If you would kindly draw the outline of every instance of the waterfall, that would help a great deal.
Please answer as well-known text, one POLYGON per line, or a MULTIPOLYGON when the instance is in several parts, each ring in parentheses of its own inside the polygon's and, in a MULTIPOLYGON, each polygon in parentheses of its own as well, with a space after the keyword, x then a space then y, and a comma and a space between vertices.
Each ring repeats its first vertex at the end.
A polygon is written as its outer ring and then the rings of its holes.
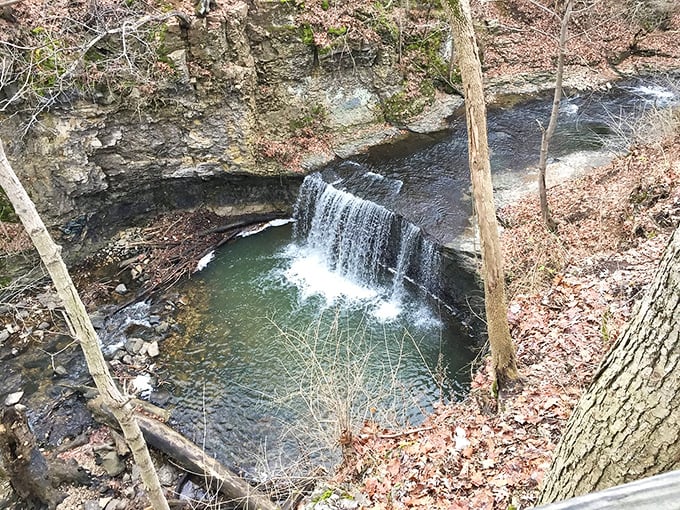
MULTIPOLYGON (((439 266, 437 250, 433 243, 423 236, 419 228, 399 217, 383 206, 358 196, 338 186, 342 181, 330 184, 324 181, 320 174, 312 174, 303 181, 295 208, 296 225, 293 232, 299 246, 306 254, 314 253, 332 274, 361 286, 376 289, 381 298, 392 303, 398 303, 402 300, 404 282, 408 280, 428 292, 436 292, 439 266)), ((371 196, 370 189, 364 195, 371 196)), ((399 187, 394 187, 397 194, 399 187)))

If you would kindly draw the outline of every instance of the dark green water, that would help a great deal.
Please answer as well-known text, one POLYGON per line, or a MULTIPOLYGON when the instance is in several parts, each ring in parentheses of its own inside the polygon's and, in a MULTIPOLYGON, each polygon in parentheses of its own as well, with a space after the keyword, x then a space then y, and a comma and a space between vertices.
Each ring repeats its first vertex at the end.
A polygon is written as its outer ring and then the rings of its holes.
MULTIPOLYGON (((462 395, 467 380, 465 368, 473 356, 472 342, 454 321, 406 283, 410 279, 430 290, 443 283, 427 276, 440 273, 430 257, 433 238, 441 244, 453 241, 470 226, 469 178, 463 117, 453 119, 446 137, 435 137, 421 147, 388 147, 356 161, 343 161, 305 179, 296 208, 303 245, 292 243, 290 226, 270 229, 224 248, 213 262, 182 290, 192 297, 192 313, 185 318, 186 334, 172 346, 166 344, 158 369, 173 396, 174 416, 180 428, 224 462, 241 465, 252 476, 265 479, 283 470, 289 475, 321 462, 328 464, 337 459, 337 440, 343 427, 355 429, 368 417, 389 425, 415 424, 439 401, 462 395)), ((550 155, 565 166, 584 167, 628 139, 627 122, 642 115, 647 108, 672 105, 677 94, 660 84, 630 81, 601 92, 564 98, 559 127, 550 155)), ((550 99, 539 98, 510 107, 501 105, 489 111, 489 134, 496 189, 522 190, 527 170, 536 164, 541 133, 537 120, 545 121, 550 108, 550 99)))
POLYGON ((462 369, 473 357, 472 340, 451 320, 406 287, 400 303, 390 302, 391 283, 370 289, 330 273, 292 241, 290 225, 269 229, 228 246, 183 290, 195 296, 201 309, 194 312, 183 340, 166 346, 160 365, 160 377, 170 382, 174 418, 182 430, 224 461, 241 465, 249 471, 265 477, 264 457, 274 471, 303 460, 329 462, 337 452, 334 444, 342 427, 355 427, 370 417, 387 424, 415 424, 438 402, 462 395, 468 375, 462 369))

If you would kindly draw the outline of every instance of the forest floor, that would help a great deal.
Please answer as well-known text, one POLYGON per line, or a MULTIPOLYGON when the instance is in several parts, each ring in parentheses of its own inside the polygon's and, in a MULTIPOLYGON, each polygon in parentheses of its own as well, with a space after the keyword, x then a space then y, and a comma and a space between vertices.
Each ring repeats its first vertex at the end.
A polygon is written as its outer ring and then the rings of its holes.
POLYGON ((528 196, 500 212, 508 226, 502 236, 511 298, 508 313, 512 336, 516 345, 521 379, 496 400, 490 395, 491 382, 488 356, 474 376, 469 396, 461 402, 442 406, 414 431, 384 430, 370 422, 354 436, 352 452, 335 481, 367 497, 362 507, 376 509, 490 509, 527 508, 536 502, 543 478, 566 421, 606 352, 615 344, 654 273, 670 235, 680 219, 680 138, 677 134, 658 143, 633 147, 628 154, 616 158, 611 164, 549 189, 549 201, 560 231, 555 236, 541 225, 537 196, 528 196))
MULTIPOLYGON (((386 430, 371 422, 353 434, 343 466, 326 485, 336 487, 334 493, 355 495, 346 508, 387 509, 491 509, 526 508, 534 504, 564 425, 604 355, 615 344, 654 273, 670 234, 680 219, 680 136, 676 134, 634 146, 628 153, 582 177, 550 188, 549 199, 560 232, 551 235, 540 223, 537 197, 529 196, 499 212, 507 226, 502 235, 510 295, 508 315, 522 379, 496 399, 490 394, 489 359, 483 359, 475 369, 469 396, 459 403, 442 405, 415 430, 386 430)), ((512 75, 527 68, 550 69, 552 65, 548 38, 528 44, 526 30, 507 30, 507 41, 488 46, 485 59, 496 75, 512 75), (527 65, 528 52, 536 62, 527 65)), ((644 64, 628 59, 636 69, 677 63, 679 47, 670 31, 664 39, 646 38, 635 51, 645 55, 644 64)), ((572 54, 572 67, 582 59, 597 60, 587 52, 610 52, 608 35, 617 31, 610 29, 592 32, 572 54), (606 39, 601 46, 593 43, 594 34, 606 39)), ((0 222, 0 253, 21 253, 31 245, 21 226, 0 222)), ((82 501, 100 496, 97 492, 69 490, 71 498, 59 508, 80 509, 82 501)), ((90 302, 111 294, 112 288, 98 284, 87 289, 90 302)), ((149 282, 166 273, 164 264, 144 268, 149 282)), ((510 27, 514 22, 502 13, 492 12, 487 17, 510 27)), ((325 491, 316 505, 320 510, 333 492, 325 491)), ((151 254, 155 248, 142 233, 140 240, 151 254)), ((102 432, 96 429, 89 438, 92 444, 102 432)), ((554 33, 555 26, 547 26, 541 33, 554 33)), ((536 13, 527 13, 527 18, 536 21, 536 13)), ((201 258, 203 247, 191 255, 201 258)), ((483 2, 484 10, 497 4, 483 2)), ((176 226, 173 219, 166 226, 176 226)))
MULTIPOLYGON (((605 353, 615 344, 654 273, 670 234, 680 221, 680 136, 671 128, 679 124, 677 113, 652 120, 659 138, 636 145, 607 165, 549 189, 549 200, 560 231, 555 236, 540 223, 537 197, 528 196, 498 212, 506 227, 502 235, 510 298, 508 315, 522 379, 495 399, 490 393, 489 359, 484 357, 474 372, 469 396, 459 403, 439 406, 416 430, 387 430, 372 422, 353 434, 351 444, 345 444, 347 454, 338 474, 326 482, 338 496, 352 494, 351 508, 382 509, 488 509, 527 508, 536 502, 543 478, 567 420, 605 353)), ((18 227, 5 224, 0 232, 6 251, 26 248, 24 236, 7 230, 18 227)), ((71 497, 61 508, 79 508, 77 500, 94 497, 92 492, 70 491, 71 497)), ((328 490, 320 502, 307 501, 305 508, 331 508, 328 490)), ((174 216, 161 221, 152 233, 178 227, 174 216)), ((94 285, 86 291, 92 301, 102 289, 94 285)), ((152 282, 159 271, 146 270, 152 282)), ((160 256, 150 256, 162 262, 164 250, 160 256)), ((649 135, 651 126, 640 130, 649 135)), ((208 231, 213 222, 201 226, 208 231)), ((148 239, 142 244, 155 247, 148 239)), ((192 256, 202 255, 203 247, 192 256)))

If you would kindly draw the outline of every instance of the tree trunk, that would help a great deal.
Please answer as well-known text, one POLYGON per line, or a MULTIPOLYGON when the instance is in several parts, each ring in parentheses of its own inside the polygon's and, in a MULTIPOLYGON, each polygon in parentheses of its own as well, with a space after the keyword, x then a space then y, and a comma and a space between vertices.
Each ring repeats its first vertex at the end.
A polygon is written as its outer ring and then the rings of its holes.
POLYGON ((556 232, 557 225, 551 215, 547 199, 546 182, 547 157, 550 143, 556 129, 557 125, 562 94, 562 88, 568 26, 573 5, 573 0, 569 0, 565 7, 565 11, 561 19, 561 23, 560 36, 558 46, 558 56, 556 76, 556 82, 551 113, 547 130, 543 130, 539 159, 539 177, 538 181, 541 212, 543 220, 547 228, 552 232, 556 232))
POLYGON ((625 332, 613 347, 600 366, 591 386, 579 401, 568 424, 545 481, 540 501, 546 503, 588 493, 653 475, 680 467, 680 347, 680 229, 676 229, 652 283, 625 332))
POLYGON ((468 139, 469 160, 475 209, 478 221, 481 242, 482 264, 482 274, 484 281, 486 319, 494 373, 494 379, 498 388, 502 387, 506 382, 518 376, 516 364, 515 349, 511 339, 507 319, 507 306, 502 257, 493 195, 487 134, 486 114, 481 65, 473 27, 469 0, 446 0, 450 13, 453 39, 457 50, 465 98, 468 139))
POLYGON ((170 510, 161 487, 147 447, 139 427, 133 416, 133 409, 127 398, 123 396, 114 383, 100 349, 97 335, 60 254, 62 248, 55 244, 42 221, 33 203, 10 166, 0 140, 0 187, 2 187, 29 235, 52 279, 58 294, 61 299, 78 341, 84 354, 89 371, 106 404, 114 414, 129 445, 136 463, 140 469, 142 479, 146 487, 151 504, 155 510, 170 510))
MULTIPOLYGON (((245 510, 277 510, 278 506, 267 497, 264 493, 248 484, 245 480, 233 473, 195 444, 166 424, 143 413, 136 413, 136 418, 148 444, 164 454, 174 462, 192 474, 202 477, 205 482, 208 490, 215 490, 223 495, 238 508, 245 510)), ((115 426, 113 417, 103 405, 101 395, 88 402, 88 407, 93 413, 98 421, 115 426)), ((151 414, 149 410, 143 412, 151 414)))

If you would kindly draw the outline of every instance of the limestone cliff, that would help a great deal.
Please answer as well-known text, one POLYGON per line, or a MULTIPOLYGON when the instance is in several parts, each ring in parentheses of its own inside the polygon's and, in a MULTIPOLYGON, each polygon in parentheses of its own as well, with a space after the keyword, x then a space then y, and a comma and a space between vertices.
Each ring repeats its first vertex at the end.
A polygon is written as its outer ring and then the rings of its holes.
MULTIPOLYGON (((409 130, 423 132, 446 128, 446 119, 462 102, 455 93, 457 76, 451 55, 447 24, 435 1, 373 2, 310 0, 202 0, 196 7, 188 0, 137 2, 52 3, 24 0, 0 11, 0 53, 5 57, 0 83, 0 132, 11 160, 52 230, 68 248, 75 248, 160 211, 209 206, 224 215, 290 209, 302 174, 337 157, 346 157, 409 130), (425 109, 431 115, 417 117, 425 109), (20 51, 15 41, 25 42, 20 51)), ((543 85, 549 84, 549 52, 530 46, 537 32, 522 29, 521 23, 535 23, 542 10, 529 14, 483 2, 476 7, 487 69, 506 90, 536 90, 536 85, 523 79, 516 63, 518 52, 539 55, 534 71, 543 71, 543 85)), ((636 46, 628 54, 647 43, 629 22, 636 46)), ((611 46, 604 44, 599 54, 603 62, 611 46)), ((617 2, 604 2, 602 9, 618 7, 617 2)))
POLYGON ((37 120, 26 134, 18 136, 31 117, 20 112, 1 123, 0 134, 6 141, 9 157, 47 220, 66 245, 109 235, 115 229, 159 211, 207 206, 225 214, 290 208, 300 179, 297 174, 335 158, 334 148, 341 154, 358 150, 350 143, 365 136, 359 129, 376 127, 378 141, 386 128, 380 102, 401 90, 403 77, 397 66, 395 48, 384 40, 367 41, 348 37, 319 51, 297 19, 299 8, 290 2, 259 0, 250 3, 234 2, 213 10, 203 17, 191 16, 191 26, 182 26, 181 20, 169 18, 161 26, 160 37, 156 36, 158 58, 172 67, 172 78, 148 92, 144 85, 118 89, 97 88, 95 95, 56 103, 37 120))

